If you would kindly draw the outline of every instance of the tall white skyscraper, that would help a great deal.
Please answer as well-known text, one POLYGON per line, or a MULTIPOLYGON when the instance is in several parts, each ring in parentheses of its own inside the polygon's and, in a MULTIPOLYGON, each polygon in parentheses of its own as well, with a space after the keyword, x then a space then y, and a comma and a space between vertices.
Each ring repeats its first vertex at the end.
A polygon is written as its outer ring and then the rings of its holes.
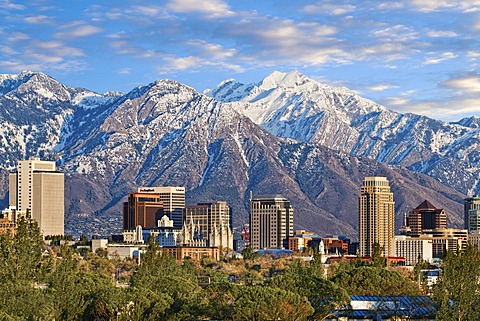
POLYGON ((183 222, 183 211, 185 207, 185 187, 161 186, 163 187, 139 187, 137 192, 146 192, 157 193, 160 195, 160 199, 163 203, 164 214, 174 221, 174 227, 178 228, 182 228, 183 222))
POLYGON ((64 174, 56 170, 55 162, 49 161, 43 161, 38 158, 31 158, 31 159, 18 162, 16 172, 9 173, 9 205, 14 206, 20 211, 30 211, 32 217, 38 224, 43 235, 64 235, 64 174))

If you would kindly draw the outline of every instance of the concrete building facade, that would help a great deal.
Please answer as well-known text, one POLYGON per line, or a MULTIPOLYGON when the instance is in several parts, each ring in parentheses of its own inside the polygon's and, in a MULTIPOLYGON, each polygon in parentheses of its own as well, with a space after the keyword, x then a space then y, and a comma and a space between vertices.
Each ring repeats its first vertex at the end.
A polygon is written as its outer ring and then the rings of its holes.
POLYGON ((374 244, 379 244, 384 250, 382 255, 388 256, 392 253, 394 236, 394 214, 395 204, 393 198, 393 194, 390 189, 389 182, 386 177, 365 177, 360 193, 359 200, 359 247, 360 256, 373 256, 374 244))
POLYGON ((43 235, 64 235, 64 174, 56 170, 55 162, 51 161, 44 161, 37 158, 31 158, 28 160, 18 161, 17 170, 9 174, 9 206, 15 206, 16 210, 30 212, 32 217, 38 224, 43 235))
POLYGON ((160 187, 139 187, 137 192, 150 193, 155 193, 159 195, 161 203, 163 201, 164 214, 168 216, 174 223, 174 228, 182 228, 183 222, 183 213, 185 206, 185 187, 162 186, 160 187))
POLYGON ((250 240, 252 249, 277 248, 288 248, 288 238, 294 235, 294 210, 289 201, 283 196, 278 194, 276 195, 267 195, 259 196, 250 200, 250 240))

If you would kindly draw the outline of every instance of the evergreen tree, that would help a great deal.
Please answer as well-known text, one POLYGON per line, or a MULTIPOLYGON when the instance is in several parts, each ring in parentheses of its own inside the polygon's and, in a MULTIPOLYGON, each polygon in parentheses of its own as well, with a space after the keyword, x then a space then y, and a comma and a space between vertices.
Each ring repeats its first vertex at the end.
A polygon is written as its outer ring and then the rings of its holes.
POLYGON ((443 270, 441 276, 441 280, 436 286, 434 293, 434 298, 438 305, 438 309, 437 320, 475 320, 479 318, 480 314, 480 254, 473 246, 469 246, 465 249, 457 253, 448 250, 443 262, 443 270))

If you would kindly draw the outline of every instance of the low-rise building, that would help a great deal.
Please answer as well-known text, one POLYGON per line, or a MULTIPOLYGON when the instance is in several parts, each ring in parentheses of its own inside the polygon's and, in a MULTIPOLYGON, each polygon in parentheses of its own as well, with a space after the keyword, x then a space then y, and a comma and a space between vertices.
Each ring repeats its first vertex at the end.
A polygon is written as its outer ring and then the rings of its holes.
POLYGON ((420 259, 432 263, 433 261, 433 240, 428 237, 411 237, 404 235, 397 235, 394 239, 394 253, 391 254, 395 256, 404 257, 406 265, 415 265, 420 259))
POLYGON ((319 236, 312 232, 308 232, 304 230, 296 230, 294 236, 288 238, 288 249, 293 251, 294 252, 301 252, 305 251, 306 248, 308 248, 309 244, 312 240, 316 238, 317 238, 318 240, 319 236))
POLYGON ((424 230, 422 234, 416 237, 403 235, 395 236, 395 247, 393 250, 392 255, 405 257, 407 265, 415 265, 418 261, 419 258, 431 262, 441 260, 444 256, 447 250, 455 252, 466 248, 468 240, 468 234, 466 229, 441 228, 439 229, 424 230))
POLYGON ((207 257, 212 257, 218 261, 220 258, 220 249, 217 247, 206 247, 184 246, 180 246, 170 247, 166 246, 162 248, 164 253, 168 253, 173 255, 176 260, 182 260, 188 257, 189 258, 196 259, 200 260, 207 257))

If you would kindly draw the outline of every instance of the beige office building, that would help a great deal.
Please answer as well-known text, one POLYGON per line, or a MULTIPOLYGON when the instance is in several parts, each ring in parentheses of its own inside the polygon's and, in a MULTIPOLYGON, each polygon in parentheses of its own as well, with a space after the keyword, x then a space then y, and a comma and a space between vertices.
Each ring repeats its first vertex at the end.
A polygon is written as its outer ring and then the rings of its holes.
POLYGON ((18 162, 17 171, 9 174, 9 202, 10 206, 15 206, 18 211, 30 211, 33 219, 36 220, 43 235, 64 235, 64 174, 56 171, 55 161, 43 161, 37 158, 30 158, 32 159, 18 162))
POLYGON ((359 232, 360 256, 372 256, 375 242, 384 248, 383 255, 388 256, 392 253, 394 238, 394 212, 395 204, 393 200, 393 194, 390 189, 389 183, 386 177, 365 177, 359 198, 359 232))
POLYGON ((288 248, 288 238, 294 236, 294 211, 288 200, 280 194, 275 195, 268 195, 260 196, 250 200, 250 236, 251 246, 253 249, 276 248, 288 248))
POLYGON ((185 187, 162 186, 160 187, 139 187, 137 192, 150 193, 155 193, 159 194, 160 200, 163 204, 164 214, 168 216, 174 223, 174 228, 182 228, 183 222, 183 211, 185 207, 185 187))

